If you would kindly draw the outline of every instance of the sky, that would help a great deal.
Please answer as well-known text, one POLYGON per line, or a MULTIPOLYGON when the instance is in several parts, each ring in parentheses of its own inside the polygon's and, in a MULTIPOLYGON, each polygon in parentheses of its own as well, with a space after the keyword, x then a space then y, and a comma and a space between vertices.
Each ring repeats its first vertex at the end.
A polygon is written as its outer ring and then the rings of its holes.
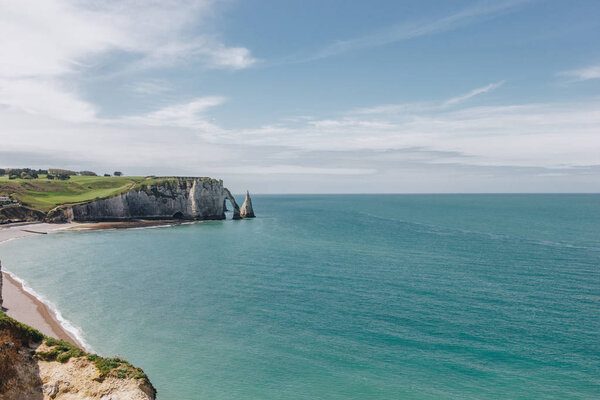
POLYGON ((204 0, 140 1, 0 0, 0 167, 66 168, 104 173, 119 170, 128 175, 164 175, 209 176, 222 179, 233 192, 274 193, 472 193, 523 192, 600 192, 600 2, 594 0, 553 1, 549 0, 366 0, 204 0))

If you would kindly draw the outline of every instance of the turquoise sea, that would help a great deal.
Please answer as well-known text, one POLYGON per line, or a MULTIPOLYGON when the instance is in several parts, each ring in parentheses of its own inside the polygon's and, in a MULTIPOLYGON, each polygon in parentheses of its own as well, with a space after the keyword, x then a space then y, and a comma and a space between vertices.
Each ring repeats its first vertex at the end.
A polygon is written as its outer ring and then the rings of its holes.
POLYGON ((162 399, 600 399, 600 195, 282 195, 253 197, 256 220, 210 222, 161 228, 49 234, 0 244, 2 265, 54 304, 66 319, 81 329, 85 341, 103 356, 119 355, 145 369, 162 399))

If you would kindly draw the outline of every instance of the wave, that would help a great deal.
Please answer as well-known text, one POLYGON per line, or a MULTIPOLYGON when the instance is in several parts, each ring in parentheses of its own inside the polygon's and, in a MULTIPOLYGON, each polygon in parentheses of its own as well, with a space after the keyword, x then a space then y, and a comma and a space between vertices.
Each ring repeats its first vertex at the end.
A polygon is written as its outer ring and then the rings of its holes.
POLYGON ((13 273, 3 268, 3 272, 7 274, 22 286, 23 290, 34 297, 40 302, 47 306, 63 329, 75 338, 87 352, 93 352, 92 348, 84 339, 82 330, 62 316, 56 305, 37 292, 28 285, 26 281, 20 278, 13 273))
MULTIPOLYGON (((47 306, 50 311, 53 315, 55 319, 61 326, 64 330, 74 337, 81 346, 88 352, 94 352, 93 348, 86 342, 83 335, 83 331, 65 318, 62 315, 58 309, 53 303, 37 292, 27 284, 27 282, 3 267, 3 272, 7 274, 22 286, 23 290, 35 298, 40 302, 47 306)), ((23 236, 19 237, 14 237, 1 241, 0 244, 3 244, 13 240, 26 238, 30 236, 23 236)), ((61 230, 60 228, 55 230, 55 232, 61 230)))

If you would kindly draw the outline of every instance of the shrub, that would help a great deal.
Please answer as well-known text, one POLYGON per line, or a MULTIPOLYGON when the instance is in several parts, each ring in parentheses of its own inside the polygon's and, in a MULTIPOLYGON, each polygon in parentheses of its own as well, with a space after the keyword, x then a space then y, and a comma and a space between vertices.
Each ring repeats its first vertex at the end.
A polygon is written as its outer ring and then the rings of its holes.
POLYGON ((0 311, 0 330, 6 327, 11 326, 21 332, 26 338, 32 342, 40 342, 44 337, 44 335, 38 331, 7 316, 3 311, 0 311))
POLYGON ((5 169, 5 174, 8 173, 9 175, 9 180, 11 175, 16 177, 11 179, 15 179, 17 178, 26 179, 34 179, 38 178, 38 171, 30 168, 13 168, 9 169, 5 169))
POLYGON ((122 172, 120 171, 116 171, 112 174, 114 174, 114 176, 122 176, 122 172))
POLYGON ((38 352, 37 354, 40 359, 47 361, 57 361, 63 363, 67 362, 71 357, 78 358, 76 357, 81 357, 86 354, 80 349, 65 341, 47 337, 45 340, 46 345, 53 348, 46 352, 38 352))

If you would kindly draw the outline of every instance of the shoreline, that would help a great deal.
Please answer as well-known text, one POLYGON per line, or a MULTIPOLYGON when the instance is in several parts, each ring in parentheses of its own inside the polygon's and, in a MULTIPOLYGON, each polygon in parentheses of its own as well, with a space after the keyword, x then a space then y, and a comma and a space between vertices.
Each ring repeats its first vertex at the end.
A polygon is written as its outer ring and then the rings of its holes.
MULTIPOLYGON (((80 336, 76 333, 79 329, 71 324, 61 316, 59 311, 32 289, 28 289, 23 280, 5 268, 1 273, 4 279, 4 284, 2 289, 3 309, 7 315, 36 329, 48 336, 64 340, 87 351, 91 350, 80 336)), ((48 234, 63 231, 84 231, 122 229, 134 229, 191 224, 199 221, 173 220, 139 220, 135 221, 103 222, 68 223, 20 222, 0 225, 0 244, 13 240, 40 234, 48 234)))
POLYGON ((36 329, 44 334, 44 335, 64 340, 74 345, 83 349, 87 347, 64 327, 51 307, 26 289, 23 284, 8 272, 3 271, 3 311, 9 316, 36 329))
MULTIPOLYGON (((62 322, 59 312, 53 309, 51 304, 49 304, 32 290, 28 290, 19 277, 4 269, 2 273, 3 281, 2 293, 3 303, 3 311, 9 316, 32 327, 49 336, 64 340, 81 348, 86 349, 85 343, 69 330, 65 325, 68 321, 62 322)), ((28 237, 33 235, 44 234, 66 230, 78 224, 67 224, 29 223, 21 223, 7 224, 0 226, 0 244, 12 240, 28 237)))
POLYGON ((169 226, 184 225, 197 223, 203 221, 189 220, 147 220, 139 219, 141 220, 129 221, 103 222, 84 222, 74 223, 72 227, 68 227, 64 230, 71 231, 80 231, 99 230, 122 229, 150 228, 152 227, 169 226))

